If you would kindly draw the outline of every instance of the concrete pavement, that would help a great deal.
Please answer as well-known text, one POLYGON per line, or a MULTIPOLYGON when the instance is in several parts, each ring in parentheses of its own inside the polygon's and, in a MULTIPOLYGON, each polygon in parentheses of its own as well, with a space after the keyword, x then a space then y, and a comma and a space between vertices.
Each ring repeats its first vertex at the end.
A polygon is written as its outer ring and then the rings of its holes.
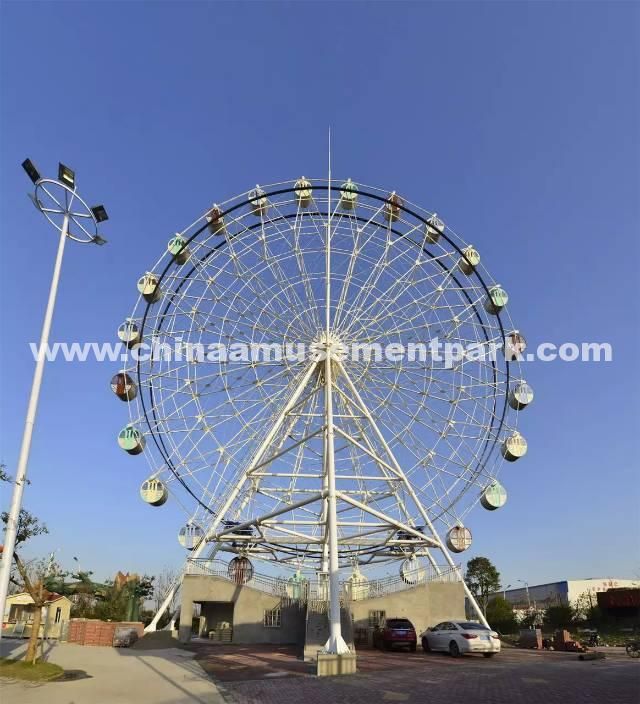
MULTIPOLYGON (((175 648, 151 651, 82 646, 71 644, 45 645, 45 658, 67 670, 83 671, 87 675, 75 680, 33 684, 0 679, 0 699, 3 704, 133 704, 149 702, 156 704, 223 704, 224 700, 218 688, 205 674, 193 657, 193 653, 175 648)), ((25 652, 26 642, 2 638, 0 652, 3 657, 18 657, 25 652)))
POLYGON ((506 649, 494 658, 486 659, 478 655, 454 659, 447 654, 433 653, 384 652, 362 649, 358 651, 358 674, 352 676, 316 678, 295 659, 293 650, 282 647, 276 649, 259 646, 218 646, 199 644, 193 646, 204 669, 223 683, 230 700, 236 704, 321 704, 332 702, 342 704, 383 704, 387 702, 405 702, 409 704, 460 704, 467 701, 485 704, 636 704, 640 701, 640 661, 632 660, 619 649, 605 649, 606 660, 580 662, 576 653, 553 652, 506 649))

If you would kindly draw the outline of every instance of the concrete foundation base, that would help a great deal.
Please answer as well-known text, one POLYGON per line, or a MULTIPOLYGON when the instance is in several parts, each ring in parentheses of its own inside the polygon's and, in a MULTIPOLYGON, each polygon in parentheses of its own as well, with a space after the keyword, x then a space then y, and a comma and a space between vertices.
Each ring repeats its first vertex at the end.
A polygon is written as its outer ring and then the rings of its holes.
POLYGON ((317 676, 332 676, 352 674, 356 673, 356 653, 340 654, 328 654, 318 653, 317 660, 317 676))

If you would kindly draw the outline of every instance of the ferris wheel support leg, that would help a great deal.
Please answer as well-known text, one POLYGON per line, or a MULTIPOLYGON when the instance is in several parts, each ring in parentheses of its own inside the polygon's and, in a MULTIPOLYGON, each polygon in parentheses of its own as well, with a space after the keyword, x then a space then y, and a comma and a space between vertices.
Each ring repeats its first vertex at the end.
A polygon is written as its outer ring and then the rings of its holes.
MULTIPOLYGON (((187 568, 188 561, 186 561, 179 576, 178 576, 152 620, 144 630, 145 633, 154 632, 157 630, 157 626, 160 619, 165 612, 170 606, 174 599, 177 592, 181 587, 183 578, 187 568)), ((193 553, 190 559, 197 557, 203 550, 207 543, 203 540, 193 553)), ((208 559, 213 559, 220 546, 217 543, 208 559)), ((175 612, 172 619, 172 624, 175 620, 175 612)))
POLYGON ((325 363, 325 402, 326 428, 326 480, 328 491, 327 510, 329 537, 328 541, 329 563, 329 606, 330 636, 324 647, 324 652, 330 654, 345 654, 351 651, 341 635, 340 585, 339 578, 338 541, 336 500, 336 493, 332 391, 333 382, 331 366, 332 362, 331 355, 327 353, 325 363))
MULTIPOLYGON (((284 421, 286 416, 296 403, 305 388, 315 369, 317 364, 311 364, 288 402, 279 415, 274 424, 255 454, 248 468, 242 475, 222 507, 210 525, 205 536, 191 554, 190 559, 198 558, 208 544, 207 540, 215 534, 216 530, 242 489, 249 475, 253 469, 261 460, 264 453, 284 421)), ((152 632, 156 630, 159 620, 171 603, 182 581, 187 566, 186 562, 182 572, 176 581, 150 624, 145 628, 145 632, 152 632)), ((211 557, 217 552, 219 545, 216 545, 211 557)))
POLYGON ((445 559, 462 583, 466 595, 481 623, 489 628, 489 625, 475 598, 469 589, 459 569, 436 530, 425 509, 422 505, 401 467, 379 428, 341 362, 337 361, 339 368, 347 383, 348 387, 370 423, 379 441, 396 469, 402 478, 408 492, 425 522, 445 559))

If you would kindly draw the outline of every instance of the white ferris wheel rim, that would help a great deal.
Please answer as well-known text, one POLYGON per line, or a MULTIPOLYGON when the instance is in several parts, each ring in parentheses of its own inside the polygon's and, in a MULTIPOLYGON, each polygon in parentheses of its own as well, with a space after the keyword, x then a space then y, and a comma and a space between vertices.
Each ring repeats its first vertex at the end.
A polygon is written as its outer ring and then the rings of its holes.
MULTIPOLYGON (((220 204, 222 216, 228 219, 228 228, 234 223, 240 223, 240 229, 231 236, 225 235, 224 239, 207 233, 206 213, 179 234, 186 240, 186 246, 194 250, 191 261, 193 267, 189 276, 191 283, 185 283, 186 279, 180 281, 180 276, 175 273, 175 264, 170 256, 164 255, 152 270, 160 273, 159 280, 160 287, 167 281, 172 282, 173 287, 167 286, 161 301, 153 304, 147 304, 142 319, 142 332, 146 337, 150 333, 144 330, 147 321, 151 321, 152 334, 157 332, 162 335, 162 324, 171 317, 172 305, 174 310, 182 306, 182 313, 173 317, 174 323, 180 316, 185 317, 185 300, 193 281, 201 274, 208 273, 206 262, 217 257, 217 252, 230 251, 232 256, 218 270, 223 272, 226 264, 228 273, 231 269, 231 260, 237 267, 243 256, 253 263, 256 259, 257 243, 262 232, 262 246, 265 247, 264 268, 259 271, 262 276, 268 270, 271 277, 269 284, 258 292, 263 295, 263 306, 255 309, 245 308, 252 313, 259 313, 254 318, 252 332, 254 336, 262 329, 271 332, 279 325, 286 325, 285 337, 292 329, 298 337, 309 336, 309 310, 295 310, 296 305, 302 303, 301 291, 311 292, 321 274, 320 270, 312 273, 306 272, 306 280, 304 264, 298 261, 299 277, 295 279, 277 274, 278 267, 284 272, 282 266, 301 253, 303 257, 309 253, 298 243, 294 243, 295 237, 301 235, 301 229, 296 236, 297 223, 307 218, 304 223, 317 230, 320 244, 322 216, 321 208, 318 208, 318 216, 315 222, 307 212, 300 212, 293 217, 290 212, 288 219, 283 218, 283 213, 277 214, 279 209, 290 209, 295 200, 294 182, 283 182, 262 187, 271 207, 269 211, 260 215, 250 228, 245 223, 253 217, 240 210, 250 203, 250 191, 220 204), (277 305, 280 296, 292 307, 294 313, 289 320, 284 320, 281 311, 275 315, 271 309, 277 305), (294 241, 293 252, 288 253, 284 247, 276 253, 268 251, 269 246, 290 244, 294 241), (251 236, 246 245, 242 242, 242 235, 251 236), (203 256, 199 261, 194 255, 202 250, 203 256), (155 327, 159 318, 163 319, 160 327, 155 327), (197 239, 204 234, 201 242, 197 239), (252 235, 258 231, 257 238, 252 235), (162 314, 155 311, 165 310, 162 314), (234 246, 239 252, 233 252, 234 246), (207 245, 210 241, 214 244, 207 245), (259 321, 265 321, 259 325, 259 321), (244 248, 240 249, 241 243, 244 248)), ((251 428, 251 423, 259 426, 264 420, 268 413, 251 417, 245 408, 240 408, 239 404, 248 401, 240 395, 236 396, 239 391, 227 384, 224 389, 227 394, 229 407, 234 409, 235 418, 242 426, 244 437, 239 439, 237 434, 230 438, 224 437, 227 442, 219 443, 221 447, 218 459, 212 468, 211 454, 201 455, 197 460, 203 465, 196 471, 189 469, 188 462, 181 465, 183 469, 179 471, 173 470, 173 477, 182 483, 200 504, 194 513, 190 508, 186 509, 193 521, 206 523, 207 518, 206 510, 215 515, 221 506, 229 487, 224 484, 230 485, 238 472, 242 471, 243 452, 247 452, 250 445, 250 441, 254 444, 258 442, 260 435, 260 429, 252 430, 247 438, 247 428, 251 428), (240 454, 236 461, 235 474, 229 477, 224 477, 224 470, 218 470, 226 453, 230 453, 229 446, 232 452, 240 454), (204 474, 210 470, 208 480, 199 481, 199 477, 193 482, 195 476, 204 474), (199 487, 202 492, 201 497, 196 496, 199 487), (206 493, 208 495, 206 501, 201 500, 206 493), (190 483, 188 487, 184 479, 189 479, 190 483), (212 485, 212 478, 217 481, 212 485)), ((456 512, 455 507, 465 494, 470 494, 470 489, 480 489, 495 480, 501 459, 499 458, 498 445, 503 433, 509 388, 509 362, 504 360, 505 376, 506 381, 494 382, 495 390, 494 396, 503 400, 498 430, 493 435, 483 438, 484 450, 478 462, 478 468, 471 480, 464 474, 468 467, 462 472, 458 466, 459 475, 452 471, 451 466, 456 465, 455 458, 460 452, 460 448, 452 450, 447 462, 442 464, 425 485, 415 482, 421 500, 423 492, 431 491, 432 502, 425 502, 425 507, 435 520, 441 520, 450 527, 461 523, 464 516, 479 501, 480 493, 476 491, 472 501, 464 512, 456 512), (454 495, 450 496, 456 486, 460 491, 454 495), (437 499, 438 492, 442 492, 444 499, 437 499), (483 470, 491 463, 490 469, 483 475, 483 470), (451 486, 445 485, 448 480, 454 481, 451 486), (433 510, 436 506, 440 510, 433 510)), ((199 417, 198 422, 204 422, 204 428, 192 423, 190 433, 201 438, 195 443, 186 439, 188 436, 183 428, 182 435, 174 428, 170 426, 171 411, 165 412, 165 403, 176 402, 168 394, 163 398, 161 385, 171 374, 171 370, 163 371, 159 368, 156 373, 150 373, 145 380, 143 364, 136 364, 135 371, 142 392, 146 384, 151 390, 149 398, 153 401, 149 411, 144 408, 144 393, 140 393, 136 401, 129 404, 131 420, 132 424, 141 424, 142 418, 146 420, 145 432, 153 437, 154 442, 148 442, 144 452, 150 457, 153 472, 151 476, 159 476, 166 471, 167 457, 161 452, 160 462, 156 453, 160 448, 157 441, 160 437, 160 443, 166 451, 165 443, 171 448, 171 452, 167 452, 170 458, 179 459, 186 452, 185 443, 192 442, 188 452, 199 454, 198 443, 202 443, 202 438, 209 436, 212 430, 203 419, 210 417, 206 412, 196 413, 192 410, 190 416, 185 416, 183 408, 182 415, 192 420, 199 417), (153 420, 149 420, 149 413, 154 416, 153 420), (160 418, 160 413, 165 414, 164 420, 160 418), (156 400, 154 393, 162 398, 156 400), (155 382, 157 389, 152 389, 155 382)), ((348 231, 355 239, 362 233, 367 236, 367 226, 375 231, 367 241, 371 247, 383 248, 385 258, 391 245, 382 242, 380 223, 369 224, 382 213, 388 192, 358 185, 359 190, 358 195, 359 203, 357 208, 363 207, 363 202, 367 199, 373 200, 376 207, 369 205, 367 212, 370 217, 364 224, 348 231), (377 216, 371 213, 377 211, 377 216)), ((406 444, 407 440, 402 441, 398 439, 402 434, 409 435, 416 418, 408 425, 406 419, 394 429, 392 421, 384 411, 393 401, 393 393, 386 396, 382 395, 379 400, 379 407, 374 405, 375 416, 380 422, 388 435, 391 445, 395 443, 406 444)), ((366 367, 355 367, 357 381, 364 384, 364 380, 374 381, 382 389, 393 387, 399 393, 400 382, 398 380, 404 368, 392 370, 389 376, 379 368, 372 369, 373 365, 366 367), (361 377, 357 376, 361 371, 361 377)), ((473 286, 470 282, 464 291, 469 303, 467 314, 471 316, 477 315, 478 308, 481 304, 482 298, 488 294, 489 288, 484 279, 488 274, 481 275, 477 270, 473 272, 473 286), (473 295, 469 297, 468 292, 472 291, 473 295)), ((236 315, 242 306, 246 305, 246 293, 259 278, 249 274, 249 269, 241 269, 237 271, 236 281, 232 282, 232 276, 227 277, 235 287, 233 291, 234 301, 232 310, 236 315), (241 281, 242 285, 236 286, 241 281)), ((283 382, 284 377, 293 375, 292 368, 285 365, 281 373, 279 392, 273 396, 261 392, 261 396, 248 399, 255 404, 261 400, 270 413, 281 404, 296 377, 290 378, 288 384, 283 382)), ((408 226, 413 222, 411 232, 417 232, 418 224, 423 224, 433 214, 405 201, 400 207, 402 214, 399 220, 402 225, 408 226)), ((331 219, 332 227, 337 228, 331 235, 331 240, 334 244, 334 252, 340 253, 340 237, 337 233, 342 220, 352 228, 355 214, 344 215, 336 209, 332 213, 324 212, 324 218, 331 219)), ((441 234, 442 240, 452 248, 450 252, 445 252, 440 256, 448 261, 460 256, 465 243, 447 227, 441 234)), ((333 189, 339 192, 339 186, 330 185, 325 181, 318 179, 310 179, 314 192, 314 204, 328 204, 329 196, 333 189), (326 199, 321 198, 323 193, 327 194, 326 199)), ((217 319, 229 340, 247 336, 238 331, 242 328, 239 319, 231 326, 231 316, 217 312, 217 319)), ((351 323, 342 327, 338 325, 345 320, 349 320, 348 316, 339 317, 347 305, 346 300, 340 300, 336 306, 337 321, 339 334, 347 333, 359 324, 356 318, 361 316, 364 309, 358 311, 358 316, 351 316, 351 323)), ((359 272, 360 279, 351 272, 351 277, 336 275, 337 282, 342 284, 342 290, 350 287, 355 282, 357 288, 356 299, 358 301, 358 293, 362 294, 362 288, 367 286, 369 279, 363 281, 366 272, 359 272)), ((492 316, 499 326, 491 328, 493 332, 499 331, 499 337, 504 339, 505 329, 513 329, 512 325, 504 326, 500 316, 509 316, 504 310, 497 316, 492 316)), ((197 310, 203 301, 215 307, 216 301, 207 299, 207 287, 203 287, 200 295, 193 308, 197 310)), ((388 314, 385 320, 381 315, 370 323, 392 320, 397 310, 391 310, 387 307, 388 314)), ((284 501, 293 502, 293 491, 277 500, 273 499, 272 504, 278 505, 284 501)), ((204 411, 200 396, 191 400, 193 408, 199 411, 204 411)), ((165 328, 164 334, 168 337, 176 338, 181 330, 165 328)), ((483 330, 486 339, 486 320, 489 316, 485 316, 474 326, 483 330)), ((415 436, 412 440, 415 452, 424 449, 419 438, 415 436)), ((438 453, 429 448, 426 455, 432 463, 438 453)), ((351 461, 355 464, 363 461, 357 458, 362 456, 364 449, 358 457, 351 452, 351 461)), ((400 260, 399 264, 406 264, 406 252, 401 252, 398 256, 400 260)), ((243 508, 236 506, 236 516, 243 517, 242 511, 246 509, 246 504, 243 508)), ((425 409, 424 404, 416 405, 416 415, 425 409)), ((384 267, 378 267, 389 272, 392 261, 387 261, 384 267)), ((440 257, 430 256, 429 265, 437 261, 440 257)), ((181 380, 180 371, 174 368, 175 378, 181 380)), ((187 331, 190 340, 193 334, 194 324, 187 331)), ((311 306, 311 313, 320 313, 319 308, 311 306)), ((405 373, 416 375, 416 370, 405 369, 405 373)), ((380 332, 387 334, 399 331, 386 329, 380 332)), ((411 467, 408 476, 416 473, 416 467, 411 467)), ((404 276, 401 271, 393 271, 394 276, 404 276)), ((219 377, 227 373, 220 368, 217 373, 219 377)), ((181 411, 177 405, 173 412, 177 416, 181 411)), ((321 254, 321 248, 313 251, 314 256, 321 254)), ((313 415, 313 406, 309 406, 307 413, 313 415)), ((456 435, 456 430, 449 430, 450 437, 456 435)), ((451 277, 450 269, 441 275, 451 277)), ((167 475, 168 485, 172 483, 171 475, 167 475)), ((473 420, 466 423, 471 426, 476 420, 473 414, 473 420)), ((494 421, 497 417, 496 412, 490 414, 494 421)), ((484 389, 492 385, 488 382, 484 382, 484 389)), ((510 431, 516 428, 514 424, 508 427, 510 431)), ((444 385, 442 379, 438 378, 437 383, 444 385)), ((458 389, 465 388, 463 384, 458 384, 458 389)), ((199 313, 193 313, 194 322, 199 313)), ((182 373, 186 374, 186 367, 182 367, 182 373)), ((387 283, 387 293, 392 283, 387 283)), ((304 372, 300 367, 298 377, 304 372)), ((408 394, 409 390, 404 388, 403 393, 408 394)), ((448 420, 453 423, 450 427, 455 427, 455 421, 448 420)), ((255 494, 250 500, 255 502, 255 494)), ((186 375, 181 381, 187 381, 186 375)), ((362 256, 363 261, 367 261, 366 257, 362 256)), ((428 395, 429 389, 423 390, 428 395)), ((400 240, 407 238, 397 238, 396 242, 400 240)), ((306 304, 311 303, 307 297, 306 304)), ((272 487, 279 490, 283 487, 272 487)), ((136 318, 135 310, 132 318, 136 318)), ((440 419, 436 423, 445 422, 440 419)), ((141 296, 139 302, 144 302, 141 296)), ((193 386, 193 380, 188 382, 193 386)), ((461 291, 457 295, 464 295, 461 291)), ((376 394, 371 394, 372 399, 376 394)), ((357 259, 359 253, 354 256, 357 259)), ((302 474, 298 469, 298 475, 302 474)), ((349 238, 344 236, 345 241, 349 238)), ((367 300, 366 295, 363 302, 367 300)), ((174 460, 170 459, 169 464, 174 460)), ((473 398, 477 404, 477 399, 473 398)), ((304 522, 304 518, 299 520, 304 522)))

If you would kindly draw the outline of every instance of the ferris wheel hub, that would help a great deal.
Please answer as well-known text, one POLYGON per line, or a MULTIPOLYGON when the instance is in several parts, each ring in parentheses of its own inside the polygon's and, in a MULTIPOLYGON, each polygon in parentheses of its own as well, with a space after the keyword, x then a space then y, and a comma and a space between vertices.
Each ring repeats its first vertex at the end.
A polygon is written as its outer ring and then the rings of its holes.
POLYGON ((340 359, 343 357, 345 350, 345 344, 341 338, 341 337, 331 330, 327 336, 326 331, 322 331, 318 335, 314 343, 314 349, 318 351, 320 359, 326 359, 327 356, 332 359, 340 359))

